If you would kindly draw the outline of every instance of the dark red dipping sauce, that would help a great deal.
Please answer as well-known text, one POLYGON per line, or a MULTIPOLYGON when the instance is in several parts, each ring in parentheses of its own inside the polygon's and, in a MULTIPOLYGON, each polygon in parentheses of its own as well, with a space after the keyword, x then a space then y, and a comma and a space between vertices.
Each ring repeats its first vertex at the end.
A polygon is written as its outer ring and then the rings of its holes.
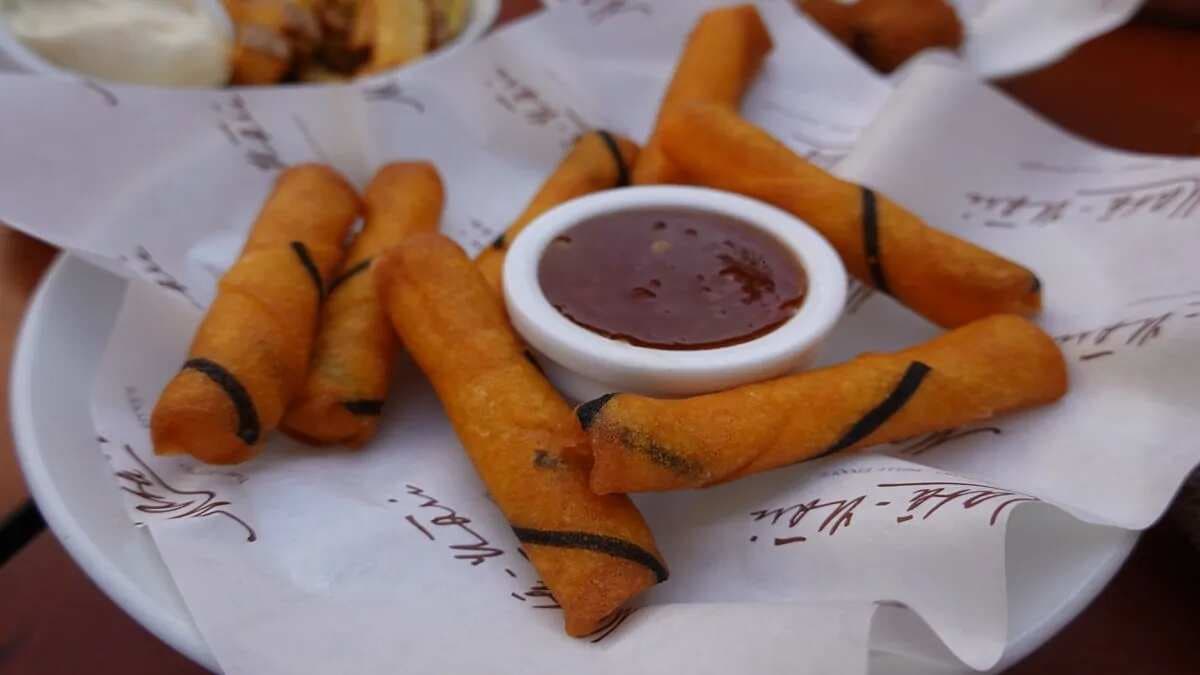
POLYGON ((579 223, 555 239, 544 253, 538 268, 540 286, 551 304, 568 319, 598 334, 637 345, 661 349, 688 350, 722 347, 745 342, 770 332, 793 316, 803 301, 808 282, 799 261, 772 236, 738 219, 708 212, 673 209, 647 209, 605 214, 579 223))

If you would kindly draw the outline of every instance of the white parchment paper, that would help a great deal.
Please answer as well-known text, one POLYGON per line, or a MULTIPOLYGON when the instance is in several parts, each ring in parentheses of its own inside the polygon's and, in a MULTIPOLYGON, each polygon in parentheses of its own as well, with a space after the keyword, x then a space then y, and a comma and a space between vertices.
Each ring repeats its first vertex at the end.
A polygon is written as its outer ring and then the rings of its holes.
MULTIPOLYGON (((683 37, 701 11, 721 3, 569 3, 513 26, 461 54, 348 88, 172 92, 10 76, 1 78, 0 218, 133 278, 95 385, 93 418, 133 519, 150 531, 199 628, 226 673, 262 675, 303 672, 703 672, 858 673, 866 671, 868 630, 879 601, 911 608, 962 664, 984 670, 998 661, 1007 643, 1005 543, 1011 513, 1058 514, 1055 503, 1090 521, 1140 528, 1155 519, 1200 452, 1176 438, 1195 374, 1179 355, 1195 350, 1196 333, 1184 308, 1155 325, 1128 324, 1096 344, 1101 329, 1159 301, 1187 305, 1200 281, 1181 265, 1194 251, 1196 164, 1110 153, 1066 138, 958 72, 917 68, 896 92, 779 0, 760 3, 778 46, 745 104, 746 114, 808 157, 884 192, 941 226, 1038 269, 1047 287, 1046 327, 1063 338, 1075 378, 1070 398, 1051 409, 900 443, 886 454, 838 457, 705 491, 639 497, 673 574, 589 640, 566 639, 556 609, 466 460, 427 385, 412 366, 400 366, 380 436, 362 452, 316 451, 279 437, 253 463, 214 468, 152 454, 146 427, 154 398, 178 367, 196 324, 281 166, 308 160, 329 161, 361 185, 382 162, 426 157, 437 164, 448 189, 443 229, 475 251, 506 227, 580 130, 599 125, 644 140, 683 37), (1041 215, 1045 202, 1081 193, 1079 219, 1041 215), (1092 172, 1149 163, 1159 172, 1106 183, 1092 172), (1121 185, 1133 187, 1133 201, 1112 206, 1121 185), (1183 184, 1169 199, 1155 189, 1183 184)), ((933 335, 935 329, 886 298, 855 287, 829 362, 872 348, 896 349, 933 335)), ((1063 530, 1098 527, 1062 516, 1052 526, 1063 530)))
MULTIPOLYGON (((981 477, 1050 499, 1089 520, 1142 529, 1158 519, 1187 473, 1200 459, 1200 444, 1191 438, 1200 365, 1194 357, 1200 347, 1200 237, 1200 160, 1147 156, 1106 150, 1064 134, 963 72, 936 66, 914 69, 838 172, 887 193, 936 226, 1011 257, 1036 270, 1045 285, 1042 327, 1057 337, 1070 365, 1071 393, 1059 404, 898 450, 922 462, 981 477), (955 436, 970 432, 971 452, 957 453, 955 436)), ((893 307, 888 324, 898 329, 907 322, 914 337, 925 327, 913 315, 893 307)), ((870 314, 845 321, 841 330, 866 337, 870 314)), ((877 296, 868 302, 895 303, 877 296)))
POLYGON ((962 58, 974 72, 987 77, 1005 77, 1043 66, 1063 56, 1076 46, 1117 27, 1129 19, 1142 4, 1142 0, 951 0, 964 24, 966 34, 961 50, 962 58))

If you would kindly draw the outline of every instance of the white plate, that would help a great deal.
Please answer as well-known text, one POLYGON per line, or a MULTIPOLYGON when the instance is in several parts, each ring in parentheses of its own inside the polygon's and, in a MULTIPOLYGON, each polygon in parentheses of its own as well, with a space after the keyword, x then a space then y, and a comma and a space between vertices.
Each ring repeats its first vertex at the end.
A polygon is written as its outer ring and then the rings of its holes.
MULTIPOLYGON (((47 75, 77 77, 77 73, 66 70, 45 60, 14 37, 8 30, 6 21, 0 15, 0 70, 13 69, 47 75)), ((455 52, 483 37, 495 22, 500 10, 501 0, 473 0, 471 14, 468 22, 458 36, 433 52, 432 56, 439 57, 455 52)), ((228 16, 219 0, 200 0, 200 7, 217 19, 224 31, 229 32, 231 28, 228 16)))
MULTIPOLYGON (((122 296, 125 282, 72 256, 61 256, 46 275, 33 299, 18 338, 10 387, 13 424, 19 461, 45 519, 79 565, 121 607, 154 634, 201 665, 216 671, 216 662, 193 623, 146 530, 131 526, 109 466, 99 451, 89 414, 91 384, 122 296)), ((1016 512, 1010 522, 1008 554, 1009 633, 1012 637, 1001 667, 1009 666, 1043 643, 1082 610, 1114 575, 1136 542, 1138 533, 1105 527, 1059 527, 1051 520, 1070 517, 1060 513, 1052 517, 1028 509, 1016 512)), ((930 631, 908 611, 884 606, 877 617, 872 634, 872 671, 890 674, 959 672, 920 658, 947 655, 930 631)))

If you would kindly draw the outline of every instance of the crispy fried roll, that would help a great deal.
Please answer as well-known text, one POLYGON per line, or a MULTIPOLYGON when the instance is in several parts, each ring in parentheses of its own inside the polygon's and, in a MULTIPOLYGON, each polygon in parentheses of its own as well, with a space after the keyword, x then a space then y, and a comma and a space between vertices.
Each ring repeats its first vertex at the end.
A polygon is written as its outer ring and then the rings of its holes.
POLYGON ((353 244, 337 277, 329 284, 308 376, 300 393, 292 402, 282 426, 286 432, 304 441, 322 444, 342 443, 356 448, 373 437, 387 393, 397 347, 395 338, 369 273, 374 258, 415 232, 436 231, 443 204, 443 185, 435 168, 427 162, 391 163, 378 172, 365 192, 365 226, 353 244))
POLYGON ((838 41, 853 49, 852 45, 857 29, 857 3, 849 4, 836 0, 798 0, 798 6, 811 20, 819 25, 838 41))
POLYGON ((866 354, 843 364, 690 399, 660 400, 625 394, 610 395, 581 405, 576 411, 590 437, 595 458, 590 485, 599 494, 703 487, 844 450, 853 450, 990 418, 995 414, 1049 403, 1061 397, 1067 390, 1066 365, 1054 340, 1026 319, 1003 314, 975 322, 917 346, 892 354, 866 354))
POLYGON ((526 207, 508 229, 477 257, 477 265, 491 286, 497 290, 501 289, 501 276, 505 252, 514 239, 531 221, 552 208, 571 199, 605 189, 629 185, 629 172, 638 156, 638 146, 629 140, 602 130, 597 130, 583 134, 540 188, 526 207))
POLYGON ((183 367, 162 392, 151 416, 151 437, 157 454, 188 453, 205 462, 223 464, 242 462, 253 455, 266 435, 277 426, 288 403, 304 382, 317 323, 318 310, 326 285, 343 258, 342 242, 359 213, 359 200, 353 188, 331 168, 316 164, 296 166, 283 172, 254 224, 239 258, 220 280, 217 295, 197 331, 183 367))
POLYGON ((632 503, 623 496, 598 496, 588 488, 586 438, 570 408, 528 359, 507 320, 499 298, 458 247, 440 234, 416 235, 379 261, 375 274, 390 317, 406 348, 430 379, 468 455, 544 581, 564 611, 567 633, 579 637, 596 629, 604 618, 638 593, 667 577, 667 571, 648 527, 632 503))
POLYGON ((868 188, 836 178, 797 155, 766 133, 725 107, 698 104, 665 121, 662 137, 665 150, 690 179, 708 186, 737 192, 774 204, 804 220, 826 237, 839 253, 849 272, 865 283, 892 296, 931 321, 945 327, 955 327, 994 313, 1032 315, 1041 308, 1041 282, 1030 270, 968 242, 931 227, 906 209, 868 188))
POLYGON ((769 34, 757 10, 750 4, 713 10, 703 15, 689 36, 660 107, 656 126, 633 171, 633 182, 638 185, 682 182, 683 176, 672 167, 661 146, 662 123, 665 119, 687 105, 700 102, 718 104, 735 110, 773 45, 769 34))
POLYGON ((881 72, 891 72, 923 49, 934 47, 957 49, 962 43, 963 27, 953 7, 945 0, 861 0, 849 5, 833 0, 805 0, 800 6, 808 15, 859 56, 881 72))

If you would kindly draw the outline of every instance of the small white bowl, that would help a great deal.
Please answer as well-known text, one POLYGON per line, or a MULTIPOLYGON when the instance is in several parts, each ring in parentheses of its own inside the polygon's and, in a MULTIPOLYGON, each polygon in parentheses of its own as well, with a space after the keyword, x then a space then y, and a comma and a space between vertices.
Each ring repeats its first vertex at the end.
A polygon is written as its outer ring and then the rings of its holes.
POLYGON ((835 325, 844 307, 848 277, 838 256, 826 240, 804 222, 783 211, 753 199, 717 190, 676 186, 646 186, 605 191, 567 202, 536 218, 515 240, 507 253, 503 271, 503 292, 513 325, 533 349, 548 377, 566 396, 581 402, 612 392, 630 392, 656 396, 687 396, 721 390, 794 372, 812 363, 817 346, 835 325), (797 257, 807 277, 808 291, 796 314, 776 329, 750 341, 726 347, 692 350, 666 350, 636 346, 599 335, 570 321, 552 306, 539 286, 538 269, 543 253, 552 240, 578 223, 599 215, 645 209, 672 209, 704 211, 738 219, 770 235, 797 257))

